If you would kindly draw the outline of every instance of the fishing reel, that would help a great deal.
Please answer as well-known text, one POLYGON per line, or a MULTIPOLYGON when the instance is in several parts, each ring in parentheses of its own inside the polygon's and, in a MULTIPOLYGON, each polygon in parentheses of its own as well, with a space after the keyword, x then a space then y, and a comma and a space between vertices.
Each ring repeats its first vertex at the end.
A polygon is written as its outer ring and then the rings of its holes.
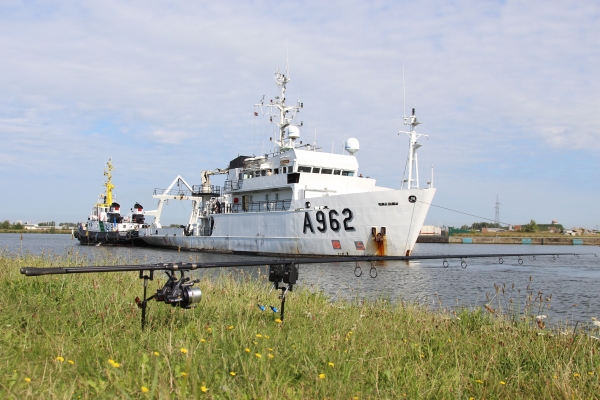
POLYGON ((139 278, 144 280, 144 289, 143 300, 136 297, 135 301, 137 305, 142 311, 142 320, 141 318, 142 330, 145 327, 147 302, 152 299, 169 304, 174 307, 180 307, 186 309, 190 309, 192 304, 200 303, 202 296, 201 290, 193 285, 201 281, 198 279, 192 281, 190 277, 186 277, 184 270, 179 270, 180 278, 176 278, 175 271, 167 270, 165 272, 169 279, 162 288, 157 290, 155 294, 146 299, 147 288, 149 280, 153 280, 154 276, 154 270, 148 270, 149 274, 145 275, 142 269, 139 273, 139 278))
POLYGON ((192 285, 199 282, 199 279, 191 281, 190 277, 185 277, 183 271, 180 271, 181 275, 179 279, 176 278, 174 272, 166 271, 166 273, 169 278, 168 282, 164 285, 162 289, 158 289, 156 295, 154 296, 157 301, 161 301, 174 307, 178 306, 187 309, 191 308, 191 304, 199 303, 202 297, 202 293, 200 289, 192 285))

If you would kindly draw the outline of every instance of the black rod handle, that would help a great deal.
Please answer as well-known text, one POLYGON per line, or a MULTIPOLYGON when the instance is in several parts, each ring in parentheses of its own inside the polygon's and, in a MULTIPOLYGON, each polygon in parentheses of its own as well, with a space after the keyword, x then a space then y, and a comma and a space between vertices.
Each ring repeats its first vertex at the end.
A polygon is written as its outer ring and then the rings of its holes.
POLYGON ((68 272, 63 268, 44 268, 29 267, 25 268, 21 268, 19 273, 29 276, 51 275, 54 274, 65 274, 68 272))

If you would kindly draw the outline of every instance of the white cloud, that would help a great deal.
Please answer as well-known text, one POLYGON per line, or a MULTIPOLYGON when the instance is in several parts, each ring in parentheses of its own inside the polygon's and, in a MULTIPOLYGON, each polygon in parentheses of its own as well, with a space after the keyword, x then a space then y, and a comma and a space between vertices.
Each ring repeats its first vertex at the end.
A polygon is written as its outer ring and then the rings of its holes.
POLYGON ((169 144, 181 144, 186 139, 190 137, 190 134, 182 131, 170 131, 158 130, 153 132, 152 133, 152 139, 160 143, 169 144))

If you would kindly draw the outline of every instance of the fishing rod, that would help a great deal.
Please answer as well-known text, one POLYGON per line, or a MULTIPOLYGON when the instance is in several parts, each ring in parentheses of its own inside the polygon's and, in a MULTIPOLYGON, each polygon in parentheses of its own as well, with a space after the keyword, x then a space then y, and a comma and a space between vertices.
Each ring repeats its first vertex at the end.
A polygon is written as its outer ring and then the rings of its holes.
MULTIPOLYGON (((504 263, 504 258, 513 257, 518 257, 518 265, 523 264, 523 257, 531 256, 533 261, 539 256, 550 256, 555 260, 561 256, 574 256, 578 258, 583 255, 598 255, 593 253, 499 253, 495 254, 459 254, 437 255, 387 256, 360 256, 293 258, 229 261, 225 262, 202 262, 198 263, 180 262, 147 264, 143 265, 63 267, 46 268, 36 267, 25 267, 20 269, 20 273, 26 276, 35 276, 65 274, 122 272, 139 272, 139 278, 143 280, 143 299, 136 297, 135 302, 141 310, 141 326, 144 330, 146 322, 146 310, 148 301, 154 300, 186 309, 190 309, 192 305, 201 302, 202 292, 195 284, 199 283, 199 279, 193 280, 184 274, 190 271, 206 269, 259 266, 265 265, 269 267, 269 280, 276 291, 281 290, 279 297, 281 304, 279 311, 274 305, 269 307, 275 312, 280 312, 280 320, 284 320, 285 302, 288 291, 293 291, 293 287, 297 282, 299 275, 299 264, 355 263, 354 275, 359 277, 363 274, 359 262, 371 262, 370 277, 377 278, 377 270, 373 263, 384 261, 443 260, 442 264, 446 269, 449 265, 448 259, 460 259, 462 269, 467 267, 466 259, 485 258, 497 258, 500 264, 504 263), (164 271, 168 278, 167 282, 151 296, 147 297, 148 282, 154 280, 154 271, 164 271)), ((258 304, 259 308, 264 311, 266 306, 258 304)))

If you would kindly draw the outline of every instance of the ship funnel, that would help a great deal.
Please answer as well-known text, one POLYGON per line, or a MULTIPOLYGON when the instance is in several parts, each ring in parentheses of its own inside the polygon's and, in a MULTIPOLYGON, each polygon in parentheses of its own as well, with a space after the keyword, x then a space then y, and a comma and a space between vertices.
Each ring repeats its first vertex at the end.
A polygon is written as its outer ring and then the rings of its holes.
POLYGON ((359 151, 359 142, 357 139, 353 138, 349 138, 345 143, 345 150, 352 155, 358 151, 359 151))

